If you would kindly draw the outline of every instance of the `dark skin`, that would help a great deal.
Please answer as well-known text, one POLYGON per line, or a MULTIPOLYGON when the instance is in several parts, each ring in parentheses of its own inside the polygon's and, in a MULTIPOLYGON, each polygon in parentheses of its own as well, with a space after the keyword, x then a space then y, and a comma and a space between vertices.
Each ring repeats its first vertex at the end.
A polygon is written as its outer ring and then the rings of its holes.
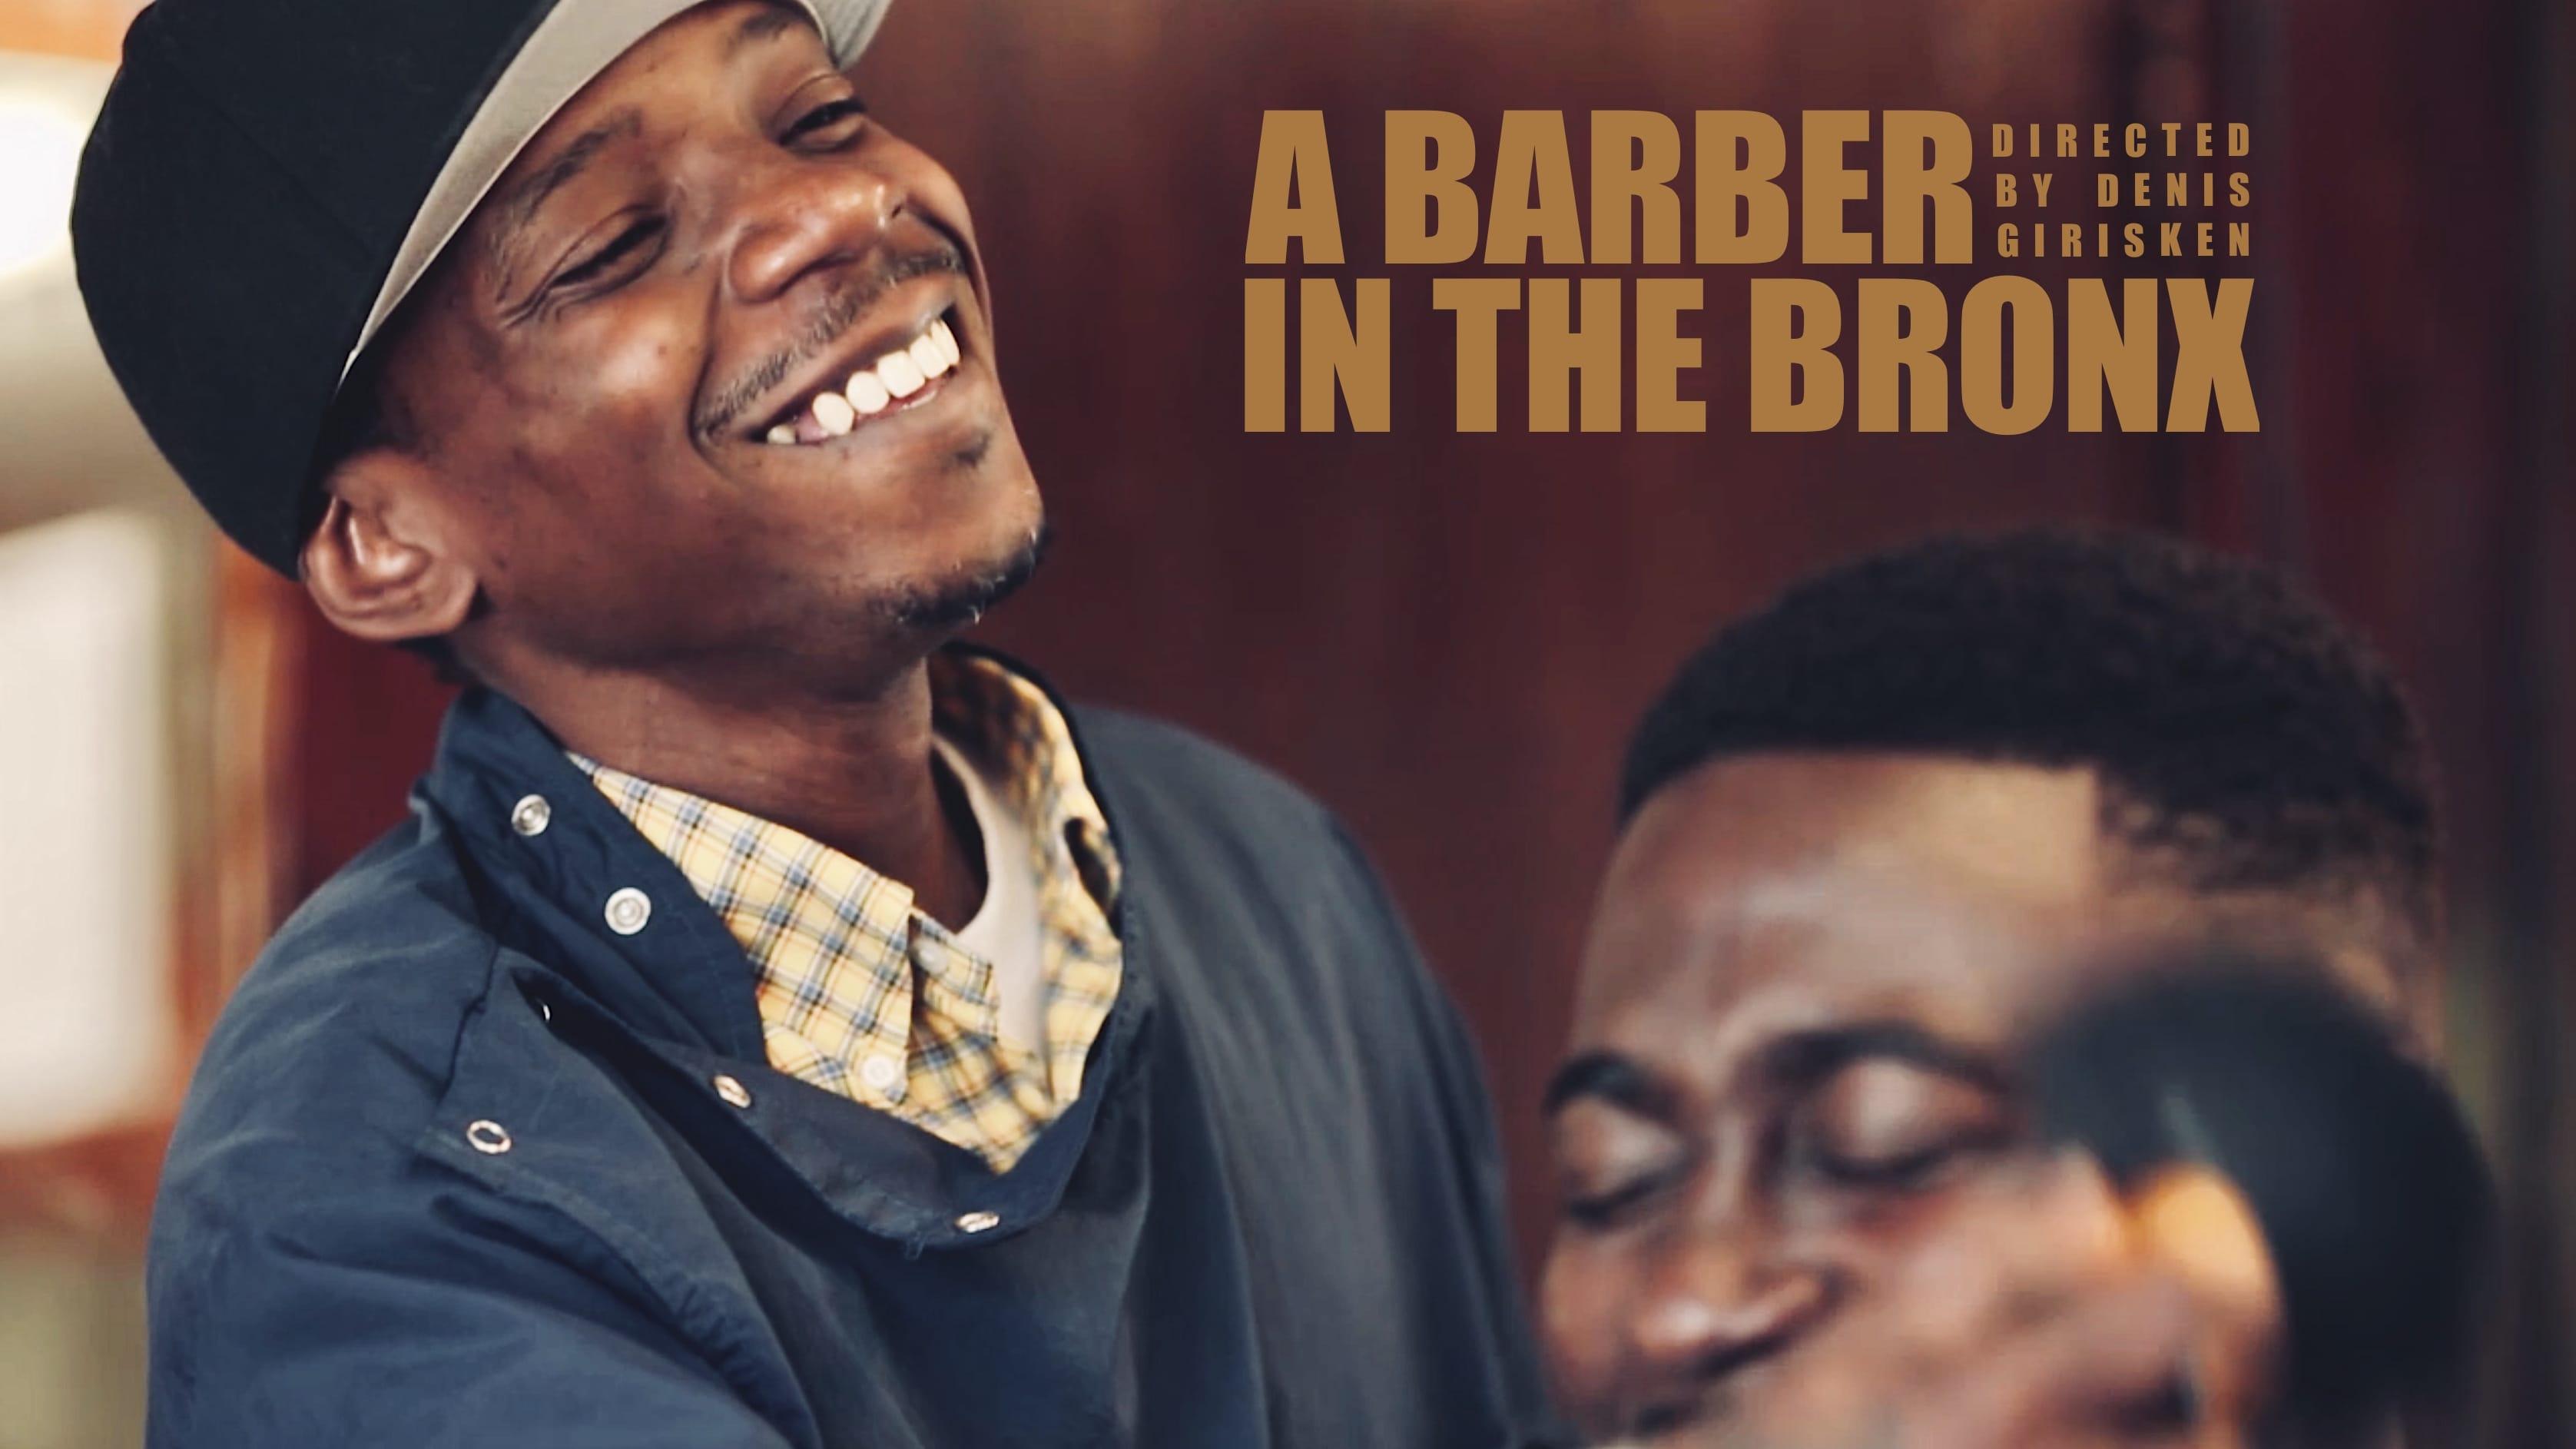
POLYGON ((1773 755, 1717 760, 1651 797, 1619 841, 1587 944, 1569 1062, 1549 1096, 1562 1213, 1540 1293, 1543 1330, 1569 1411, 1601 1441, 1789 1449, 2230 1444, 2252 1411, 2278 1308, 2247 1276, 2140 1254, 2119 1199, 2091 1167, 2033 1145, 2009 1079, 2010 1043, 2148 944, 2211 937, 2310 941, 2362 997, 2405 1016, 2412 971, 2336 920, 2376 920, 2290 899, 2213 898, 2178 888, 2099 830, 2100 790, 2091 773, 1901 755, 1773 755), (2236 1407, 2188 1426, 2171 1411, 2176 1365, 2188 1361, 2236 1407))
POLYGON ((323 613, 353 635, 387 642, 444 636, 475 677, 523 703, 573 750, 788 825, 912 887, 923 910, 952 924, 970 917, 981 894, 980 866, 935 783, 925 658, 1033 566, 1043 511, 995 373, 985 278, 963 195, 946 170, 869 117, 802 12, 752 0, 728 0, 675 17, 624 55, 548 123, 482 203, 380 342, 393 441, 353 455, 327 479, 328 509, 302 557, 303 576, 323 613), (905 405, 816 445, 778 447, 762 437, 779 416, 936 317, 948 318, 964 354, 954 371, 905 405))

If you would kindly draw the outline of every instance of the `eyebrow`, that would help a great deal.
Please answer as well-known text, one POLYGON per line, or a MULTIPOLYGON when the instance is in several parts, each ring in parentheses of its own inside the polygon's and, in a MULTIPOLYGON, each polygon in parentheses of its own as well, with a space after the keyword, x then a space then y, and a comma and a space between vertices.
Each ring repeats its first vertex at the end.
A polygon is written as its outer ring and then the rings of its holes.
POLYGON ((1570 1059, 1551 1076, 1542 1100, 1542 1113, 1551 1117, 1580 1100, 1599 1100, 1640 1116, 1668 1116, 1676 1095, 1636 1060, 1621 1053, 1603 1050, 1581 1053, 1570 1059))
MULTIPOLYGON (((1814 1086, 1857 1061, 1882 1059, 1902 1061, 1996 1094, 2010 1090, 2011 1076, 1986 1053, 1902 1020, 1864 1022, 1792 1033, 1765 1044, 1754 1061, 1754 1075, 1793 1090, 1814 1086)), ((1573 1056, 1552 1076, 1542 1099, 1542 1114, 1552 1117, 1579 1101, 1598 1101, 1641 1117, 1668 1118, 1676 1106, 1678 1094, 1636 1059, 1615 1051, 1595 1050, 1573 1056)))
POLYGON ((489 248, 496 273, 495 295, 505 299, 512 290, 513 259, 528 226, 547 199, 585 171, 611 142, 641 134, 642 110, 629 106, 583 132, 537 170, 498 198, 499 209, 489 248))
POLYGON ((803 10, 786 4, 775 4, 749 17, 737 27, 727 43, 725 58, 729 61, 747 47, 799 28, 810 28, 809 18, 803 10))

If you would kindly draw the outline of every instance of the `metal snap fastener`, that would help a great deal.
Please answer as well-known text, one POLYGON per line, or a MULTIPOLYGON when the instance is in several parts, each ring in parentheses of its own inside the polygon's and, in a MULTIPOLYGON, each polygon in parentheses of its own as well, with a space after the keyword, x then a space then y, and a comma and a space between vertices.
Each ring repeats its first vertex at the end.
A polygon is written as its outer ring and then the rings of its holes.
POLYGON ((621 935, 632 935, 643 929, 651 915, 651 901, 641 890, 633 887, 616 890, 606 901, 604 913, 609 928, 621 935))
POLYGON ((975 1211, 961 1215, 954 1224, 960 1231, 970 1234, 982 1233, 998 1226, 1001 1220, 997 1214, 987 1211, 975 1211))
POLYGON ((487 1119, 473 1121, 465 1130, 465 1138, 472 1147, 485 1154, 496 1155, 508 1152, 512 1146, 510 1134, 499 1124, 487 1119))
POLYGON ((526 838, 541 834, 550 823, 551 809, 549 802, 540 795, 529 794, 518 800, 511 811, 510 822, 516 832, 526 838))
POLYGON ((736 1078, 728 1074, 717 1074, 711 1078, 711 1085, 721 1100, 736 1108, 749 1108, 752 1098, 747 1088, 736 1078))

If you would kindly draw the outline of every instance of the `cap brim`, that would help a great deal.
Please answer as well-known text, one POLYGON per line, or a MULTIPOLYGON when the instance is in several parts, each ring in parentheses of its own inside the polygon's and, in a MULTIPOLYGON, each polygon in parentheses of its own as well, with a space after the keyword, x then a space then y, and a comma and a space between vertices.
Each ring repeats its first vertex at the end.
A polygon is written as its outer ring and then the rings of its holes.
MULTIPOLYGON (((661 24, 705 0, 559 0, 504 69, 465 128, 417 210, 372 307, 341 369, 343 377, 527 144, 589 82, 661 24)), ((867 46, 891 0, 792 0, 811 15, 838 65, 849 66, 867 46)))

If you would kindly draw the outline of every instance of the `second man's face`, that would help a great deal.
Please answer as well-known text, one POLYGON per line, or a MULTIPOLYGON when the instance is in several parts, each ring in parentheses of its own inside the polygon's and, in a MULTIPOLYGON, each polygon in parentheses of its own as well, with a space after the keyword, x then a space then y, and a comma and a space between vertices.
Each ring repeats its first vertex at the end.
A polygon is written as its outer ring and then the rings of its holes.
MULTIPOLYGON (((2013 1042, 2064 1005, 2121 948, 2208 924, 2117 884, 2092 773, 1903 756, 1778 754, 1720 760, 1670 783, 1639 812, 1616 850, 1587 947, 1570 1056, 1548 1096, 1559 1209, 1541 1292, 1542 1327, 1568 1408, 1601 1441, 1782 1446, 1879 1441, 1896 1379, 1947 1374, 1922 1346, 1945 1338, 1969 1356, 1994 1327, 1978 1314, 2019 1312, 2001 1268, 2062 1288, 2117 1268, 2116 1206, 2101 1184, 2035 1145, 2010 1077, 2013 1042)), ((2127 1315, 2138 1333, 2156 1328, 2150 1301, 2127 1315)))

